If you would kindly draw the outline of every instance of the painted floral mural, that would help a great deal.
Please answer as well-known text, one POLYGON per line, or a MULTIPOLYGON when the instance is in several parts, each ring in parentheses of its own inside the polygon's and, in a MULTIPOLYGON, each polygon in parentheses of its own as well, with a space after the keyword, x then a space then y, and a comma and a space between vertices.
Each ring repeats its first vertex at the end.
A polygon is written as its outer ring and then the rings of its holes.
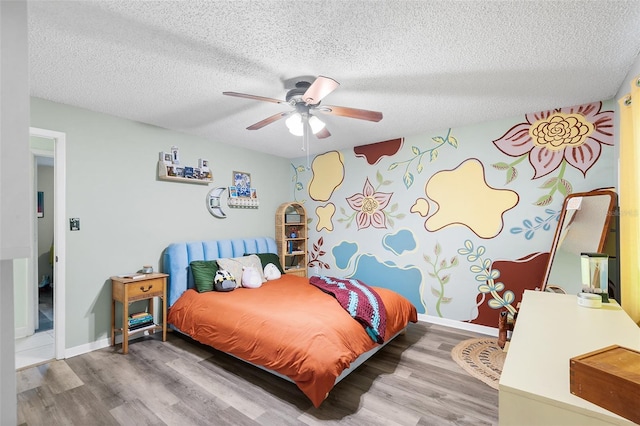
POLYGON ((581 171, 584 177, 600 157, 603 145, 614 146, 613 125, 614 115, 613 111, 602 111, 602 101, 590 104, 544 111, 525 115, 526 121, 516 124, 501 137, 492 142, 502 153, 518 159, 511 163, 499 162, 493 164, 494 168, 507 171, 507 184, 518 178, 518 171, 515 166, 527 158, 534 170, 534 180, 558 170, 558 175, 543 183, 542 188, 550 191, 538 199, 536 204, 542 206, 547 205, 553 201, 553 196, 556 191, 565 196, 573 192, 573 185, 564 177, 567 165, 581 171))
POLYGON ((397 209, 397 205, 392 205, 389 211, 385 211, 389 204, 393 193, 382 192, 377 189, 384 185, 390 185, 391 181, 385 181, 380 173, 376 173, 378 187, 374 188, 367 176, 362 191, 346 198, 347 203, 355 212, 347 216, 345 210, 341 208, 341 212, 348 217, 339 219, 340 222, 345 222, 348 228, 354 217, 357 224, 358 230, 367 228, 371 226, 375 228, 386 229, 388 223, 393 226, 393 217, 400 219, 404 218, 404 214, 392 214, 397 209))
POLYGON ((564 197, 568 194, 615 186, 615 154, 613 150, 613 101, 603 101, 579 106, 555 108, 489 123, 438 130, 344 150, 317 154, 310 170, 292 165, 292 189, 298 200, 303 199, 312 221, 309 225, 309 272, 359 279, 371 285, 389 288, 408 298, 421 314, 438 318, 442 321, 462 321, 496 328, 500 310, 514 311, 525 290, 540 286, 564 197))
POLYGON ((415 176, 410 170, 411 164, 415 162, 415 171, 419 174, 423 173, 424 167, 423 162, 426 156, 430 163, 435 161, 438 157, 440 148, 444 146, 449 146, 454 148, 458 148, 458 141, 451 133, 451 129, 448 130, 445 136, 436 136, 431 138, 432 142, 436 145, 422 149, 416 145, 411 146, 411 152, 412 156, 406 160, 394 162, 388 168, 389 171, 393 170, 400 166, 404 165, 405 167, 404 172, 402 177, 404 185, 408 189, 412 186, 415 180, 415 176))

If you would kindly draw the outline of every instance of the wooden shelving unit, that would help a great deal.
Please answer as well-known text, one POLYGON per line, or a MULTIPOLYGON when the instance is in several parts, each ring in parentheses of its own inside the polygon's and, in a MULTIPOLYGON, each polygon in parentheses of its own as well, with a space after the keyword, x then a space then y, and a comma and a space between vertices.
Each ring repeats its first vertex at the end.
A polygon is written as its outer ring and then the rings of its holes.
POLYGON ((287 274, 291 274, 306 277, 308 260, 307 241, 308 237, 307 230, 307 218, 306 211, 302 204, 295 202, 288 202, 280 205, 277 210, 275 219, 276 227, 275 231, 279 257, 283 268, 287 274))

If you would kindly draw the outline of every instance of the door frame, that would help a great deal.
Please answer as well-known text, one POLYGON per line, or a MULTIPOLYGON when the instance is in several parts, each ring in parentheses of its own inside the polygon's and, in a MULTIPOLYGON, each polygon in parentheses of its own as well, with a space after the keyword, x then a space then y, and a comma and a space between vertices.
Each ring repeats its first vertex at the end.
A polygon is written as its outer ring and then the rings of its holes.
MULTIPOLYGON (((55 243, 54 260, 54 289, 53 293, 54 307, 54 329, 55 359, 62 359, 66 358, 65 335, 65 305, 66 267, 66 229, 65 225, 66 209, 66 133, 34 127, 30 127, 29 135, 54 140, 54 239, 55 243)), ((35 271, 37 258, 32 258, 32 270, 35 271)))

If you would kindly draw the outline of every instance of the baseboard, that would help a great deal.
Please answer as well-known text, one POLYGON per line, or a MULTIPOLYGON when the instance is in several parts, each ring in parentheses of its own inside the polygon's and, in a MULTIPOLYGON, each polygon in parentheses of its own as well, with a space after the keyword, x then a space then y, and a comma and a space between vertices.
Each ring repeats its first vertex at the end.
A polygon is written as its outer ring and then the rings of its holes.
MULTIPOLYGON (((80 355, 111 346, 110 338, 107 337, 96 341, 81 345, 71 348, 66 349, 65 354, 65 358, 69 358, 80 355)), ((129 337, 129 342, 133 341, 133 340, 147 336, 150 333, 145 332, 143 333, 137 333, 134 335, 129 337)), ((122 343, 122 335, 115 335, 115 344, 117 345, 122 343)))
POLYGON ((17 339, 27 337, 31 334, 29 334, 29 330, 26 326, 24 327, 18 327, 15 329, 15 333, 14 335, 15 339, 17 339))
MULTIPOLYGON (((438 317, 422 314, 418 314, 418 320, 424 322, 446 326, 457 329, 498 337, 498 329, 486 326, 455 320, 438 317)), ((110 346, 110 337, 89 343, 66 349, 65 354, 65 358, 69 358, 105 348, 110 346)), ((139 333, 129 339, 131 341, 149 334, 148 333, 139 333)), ((116 335, 115 340, 116 344, 122 344, 122 335, 116 335)))
POLYGON ((498 329, 496 328, 466 322, 462 321, 443 318, 424 314, 418 314, 418 320, 424 322, 446 326, 462 330, 474 332, 496 337, 498 336, 498 329))

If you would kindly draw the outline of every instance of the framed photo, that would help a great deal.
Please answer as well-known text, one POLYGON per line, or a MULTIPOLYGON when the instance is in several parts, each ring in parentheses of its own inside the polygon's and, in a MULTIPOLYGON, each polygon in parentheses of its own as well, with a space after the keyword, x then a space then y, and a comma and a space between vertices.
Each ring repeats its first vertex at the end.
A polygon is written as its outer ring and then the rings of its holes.
POLYGON ((171 165, 173 162, 173 158, 171 153, 162 151, 162 152, 159 153, 160 161, 161 161, 166 165, 171 165))
POLYGON ((174 146, 171 147, 172 163, 177 165, 180 164, 179 154, 179 150, 178 147, 174 146))
POLYGON ((237 190, 238 197, 251 197, 251 177, 249 173, 237 171, 233 171, 233 177, 232 181, 237 190))
POLYGON ((230 186, 229 189, 229 197, 232 198, 237 198, 238 196, 238 194, 236 186, 230 186))
POLYGON ((44 216, 44 192, 42 191, 38 191, 37 194, 37 217, 39 218, 43 218, 44 216))
POLYGON ((184 167, 176 167, 174 168, 175 172, 175 176, 178 177, 185 177, 184 171, 184 167))
POLYGON ((256 199, 257 197, 257 192, 255 188, 251 188, 250 190, 251 198, 256 199))
POLYGON ((202 169, 208 168, 209 166, 209 161, 206 159, 202 159, 202 158, 198 160, 198 167, 202 169))

